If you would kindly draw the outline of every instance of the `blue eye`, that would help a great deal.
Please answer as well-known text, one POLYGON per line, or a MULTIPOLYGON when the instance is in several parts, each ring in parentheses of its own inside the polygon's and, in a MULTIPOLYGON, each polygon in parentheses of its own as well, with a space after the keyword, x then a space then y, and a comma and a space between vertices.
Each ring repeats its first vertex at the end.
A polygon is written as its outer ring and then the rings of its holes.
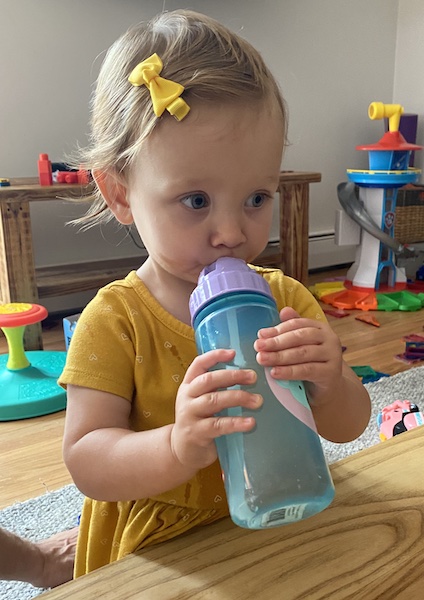
POLYGON ((247 201, 247 205, 252 207, 257 208, 261 207, 264 203, 266 198, 265 194, 257 193, 251 196, 247 201))
POLYGON ((193 194, 186 197, 182 199, 182 203, 190 208, 195 209, 200 209, 205 208, 208 204, 208 200, 204 194, 199 193, 197 194, 193 194))

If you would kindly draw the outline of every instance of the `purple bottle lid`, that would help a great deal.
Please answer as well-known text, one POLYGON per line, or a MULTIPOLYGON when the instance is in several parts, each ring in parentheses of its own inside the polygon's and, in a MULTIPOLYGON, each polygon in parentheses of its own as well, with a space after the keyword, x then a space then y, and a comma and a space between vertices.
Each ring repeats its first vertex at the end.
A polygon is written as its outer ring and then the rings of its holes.
POLYGON ((229 257, 223 257, 203 269, 200 273, 197 286, 193 291, 190 297, 189 305, 192 321, 193 322, 198 312, 211 300, 227 293, 240 291, 245 292, 255 292, 273 298, 269 285, 264 278, 246 264, 243 260, 229 257))

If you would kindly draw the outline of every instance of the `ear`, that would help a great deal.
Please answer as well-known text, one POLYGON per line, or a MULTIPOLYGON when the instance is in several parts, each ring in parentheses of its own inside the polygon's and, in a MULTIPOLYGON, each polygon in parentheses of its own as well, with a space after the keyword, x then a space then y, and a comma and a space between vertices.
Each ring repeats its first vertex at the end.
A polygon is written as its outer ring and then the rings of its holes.
POLYGON ((131 209, 127 197, 127 188, 123 181, 115 174, 97 170, 93 170, 92 175, 106 203, 111 211, 119 222, 125 225, 133 224, 133 219, 131 209))

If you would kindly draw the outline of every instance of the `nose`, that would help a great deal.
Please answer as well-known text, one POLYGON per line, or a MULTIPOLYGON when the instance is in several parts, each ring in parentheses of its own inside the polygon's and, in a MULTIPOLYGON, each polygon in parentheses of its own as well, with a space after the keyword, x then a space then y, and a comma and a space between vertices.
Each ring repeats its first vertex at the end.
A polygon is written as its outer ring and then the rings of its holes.
POLYGON ((246 237, 243 231, 243 228, 241 215, 230 215, 227 213, 216 220, 210 237, 212 247, 218 247, 235 248, 242 244, 246 241, 246 237))

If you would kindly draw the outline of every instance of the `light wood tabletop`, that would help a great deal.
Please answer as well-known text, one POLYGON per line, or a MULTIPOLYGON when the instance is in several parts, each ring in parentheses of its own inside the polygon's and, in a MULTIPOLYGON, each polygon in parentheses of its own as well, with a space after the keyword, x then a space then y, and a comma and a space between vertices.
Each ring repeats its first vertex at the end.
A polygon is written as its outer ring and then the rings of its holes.
POLYGON ((331 467, 336 487, 336 498, 330 507, 318 515, 299 523, 263 531, 250 531, 236 527, 229 519, 198 529, 176 539, 149 548, 44 594, 46 600, 84 599, 121 600, 141 599, 146 600, 334 600, 422 600, 424 567, 424 478, 422 472, 424 457, 424 427, 420 427, 340 461, 331 467))

